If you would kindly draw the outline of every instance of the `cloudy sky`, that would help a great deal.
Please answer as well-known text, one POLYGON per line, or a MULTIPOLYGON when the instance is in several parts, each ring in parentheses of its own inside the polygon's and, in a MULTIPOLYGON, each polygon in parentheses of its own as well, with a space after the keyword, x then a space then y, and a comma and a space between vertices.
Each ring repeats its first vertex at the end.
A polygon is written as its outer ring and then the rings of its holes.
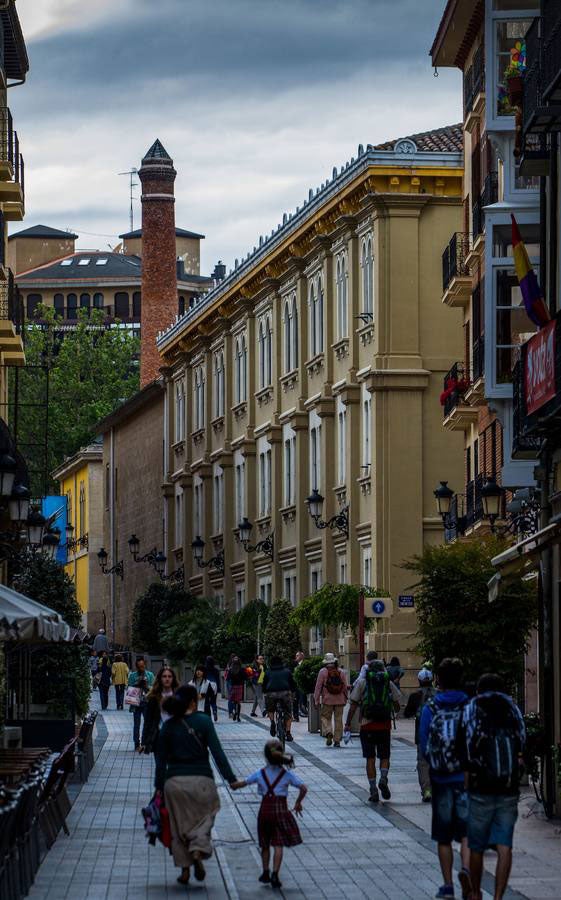
MULTIPOLYGON (((209 272, 219 256, 229 265, 281 220, 283 212, 293 209, 338 166, 355 154, 357 146, 457 122, 462 117, 459 73, 443 70, 435 80, 427 54, 446 0, 125 0, 19 0, 17 4, 32 64, 26 85, 11 89, 9 98, 26 162, 26 224, 47 224, 80 232, 80 247, 103 248, 128 228, 128 181, 117 173, 133 168, 157 136, 176 162, 176 224, 204 233, 202 269, 209 272)), ((136 224, 140 224, 140 206, 135 202, 136 224)))

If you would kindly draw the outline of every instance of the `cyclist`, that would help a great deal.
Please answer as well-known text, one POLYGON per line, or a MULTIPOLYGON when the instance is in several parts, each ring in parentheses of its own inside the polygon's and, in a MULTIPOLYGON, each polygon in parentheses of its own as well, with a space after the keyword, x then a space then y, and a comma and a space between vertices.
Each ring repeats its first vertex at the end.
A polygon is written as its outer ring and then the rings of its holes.
POLYGON ((271 722, 270 733, 272 737, 276 737, 275 712, 277 703, 281 704, 285 717, 286 741, 292 741, 293 737, 291 733, 293 702, 293 695, 298 691, 291 672, 279 656, 273 656, 271 660, 270 668, 266 671, 263 683, 263 691, 265 698, 267 712, 271 722))

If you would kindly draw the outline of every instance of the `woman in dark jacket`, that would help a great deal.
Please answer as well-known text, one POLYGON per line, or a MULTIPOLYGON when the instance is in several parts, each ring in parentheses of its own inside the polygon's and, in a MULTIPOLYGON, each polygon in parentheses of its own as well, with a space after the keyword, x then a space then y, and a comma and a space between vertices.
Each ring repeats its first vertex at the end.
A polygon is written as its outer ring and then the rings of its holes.
POLYGON ((111 661, 109 658, 107 651, 103 651, 102 655, 98 662, 98 680, 101 703, 101 710, 107 710, 108 706, 109 690, 111 685, 112 665, 111 661))
POLYGON ((240 722, 241 704, 243 697, 244 684, 247 679, 247 675, 238 656, 234 656, 227 671, 226 678, 228 685, 228 704, 232 711, 233 720, 240 722))
POLYGON ((170 667, 164 666, 158 671, 151 689, 146 698, 146 707, 141 742, 140 752, 147 754, 155 752, 160 728, 167 717, 162 708, 163 702, 177 690, 179 683, 174 671, 170 667))
POLYGON ((192 864, 196 880, 202 881, 206 876, 203 861, 212 855, 211 833, 220 803, 209 760, 209 750, 223 778, 230 784, 237 780, 224 753, 210 717, 197 711, 198 697, 196 688, 188 685, 180 687, 172 697, 164 701, 163 709, 170 717, 161 728, 156 753, 156 789, 164 792, 165 805, 169 813, 172 838, 171 848, 175 863, 182 871, 178 881, 184 885, 188 883, 192 864))
POLYGON ((220 691, 220 671, 213 657, 208 655, 205 661, 204 673, 206 680, 212 685, 212 691, 208 692, 205 702, 204 712, 209 715, 212 713, 215 723, 217 720, 217 698, 220 691))

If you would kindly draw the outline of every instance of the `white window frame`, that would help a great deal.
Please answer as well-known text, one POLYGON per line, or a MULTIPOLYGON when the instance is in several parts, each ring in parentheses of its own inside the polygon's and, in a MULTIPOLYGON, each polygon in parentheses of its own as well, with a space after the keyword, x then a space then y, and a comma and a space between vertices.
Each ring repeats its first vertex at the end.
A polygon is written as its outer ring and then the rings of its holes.
POLYGON ((337 422, 337 482, 338 486, 342 486, 346 484, 346 428, 346 406, 338 399, 337 422))
POLYGON ((375 587, 372 583, 372 549, 370 545, 362 548, 362 558, 361 562, 362 574, 362 584, 366 587, 375 587))
POLYGON ((345 253, 341 253, 337 258, 336 263, 336 295, 337 317, 337 328, 338 338, 341 339, 348 337, 348 276, 345 253))
POLYGON ((285 298, 283 309, 284 313, 283 317, 284 327, 284 370, 287 374, 297 368, 298 364, 298 314, 295 294, 285 298))
POLYGON ((203 366, 199 366, 195 369, 194 376, 194 430, 197 431, 205 427, 205 375, 203 366))
POLYGON ((486 0, 485 37, 485 55, 486 123, 487 131, 514 131, 515 117, 511 115, 499 116, 497 110, 498 85, 497 80, 497 23, 501 21, 510 21, 518 19, 526 19, 531 20, 540 14, 539 5, 533 9, 515 10, 494 10, 492 0, 486 0))
POLYGON ((236 404, 247 401, 247 344, 245 334, 240 334, 236 340, 235 349, 235 378, 236 404))
POLYGON ((292 606, 297 606, 297 574, 295 569, 283 571, 283 597, 290 602, 292 606))
POLYGON ((235 484, 236 512, 236 527, 241 523, 245 515, 245 459, 242 458, 237 460, 236 459, 234 472, 235 484))
POLYGON ((224 473, 221 467, 216 467, 213 476, 213 533, 218 534, 223 533, 224 523, 224 473))
POLYGON ((292 432, 285 436, 283 444, 283 459, 284 481, 283 502, 285 507, 291 506, 295 504, 296 494, 296 435, 292 432))
POLYGON ((184 511, 184 497, 183 490, 181 490, 175 494, 175 547, 181 547, 183 543, 184 511))
POLYGON ((202 480, 197 480, 193 486, 193 529, 195 537, 202 537, 204 530, 204 485, 202 480))
POLYGON ((272 600, 272 576, 267 576, 259 578, 258 590, 259 594, 259 599, 268 606, 271 606, 272 600))
POLYGON ((235 584, 235 607, 237 612, 241 611, 245 605, 245 586, 242 584, 235 584))
POLYGON ((321 422, 310 426, 310 487, 312 491, 316 489, 320 492, 321 480, 321 422))
POLYGON ((185 388, 182 380, 176 380, 175 385, 175 442, 178 443, 184 440, 185 436, 185 388))
POLYGON ((365 476, 370 474, 372 459, 372 394, 365 389, 363 392, 362 401, 362 473, 365 476))
POLYGON ((373 315, 373 266, 372 243, 372 235, 369 235, 362 239, 361 252, 361 262, 362 276, 361 280, 362 294, 362 313, 373 315))
POLYGON ((215 419, 224 415, 224 391, 225 387, 224 380, 225 376, 224 367, 224 356, 223 351, 218 351, 214 357, 214 413, 215 419))
POLYGON ((323 281, 321 273, 320 273, 310 280, 309 292, 308 296, 310 325, 310 356, 312 358, 324 351, 324 329, 323 314, 324 304, 323 281))

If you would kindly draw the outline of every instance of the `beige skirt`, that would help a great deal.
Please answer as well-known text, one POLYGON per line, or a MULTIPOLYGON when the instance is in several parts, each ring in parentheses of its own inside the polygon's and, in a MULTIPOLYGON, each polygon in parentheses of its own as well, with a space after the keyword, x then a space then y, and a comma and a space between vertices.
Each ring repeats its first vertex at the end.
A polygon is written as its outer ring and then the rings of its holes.
POLYGON ((169 812, 172 840, 172 853, 176 867, 186 868, 193 863, 193 854, 198 853, 203 860, 212 856, 211 831, 217 814, 220 808, 220 803, 214 779, 203 776, 176 776, 166 780, 164 789, 165 805, 169 812))

